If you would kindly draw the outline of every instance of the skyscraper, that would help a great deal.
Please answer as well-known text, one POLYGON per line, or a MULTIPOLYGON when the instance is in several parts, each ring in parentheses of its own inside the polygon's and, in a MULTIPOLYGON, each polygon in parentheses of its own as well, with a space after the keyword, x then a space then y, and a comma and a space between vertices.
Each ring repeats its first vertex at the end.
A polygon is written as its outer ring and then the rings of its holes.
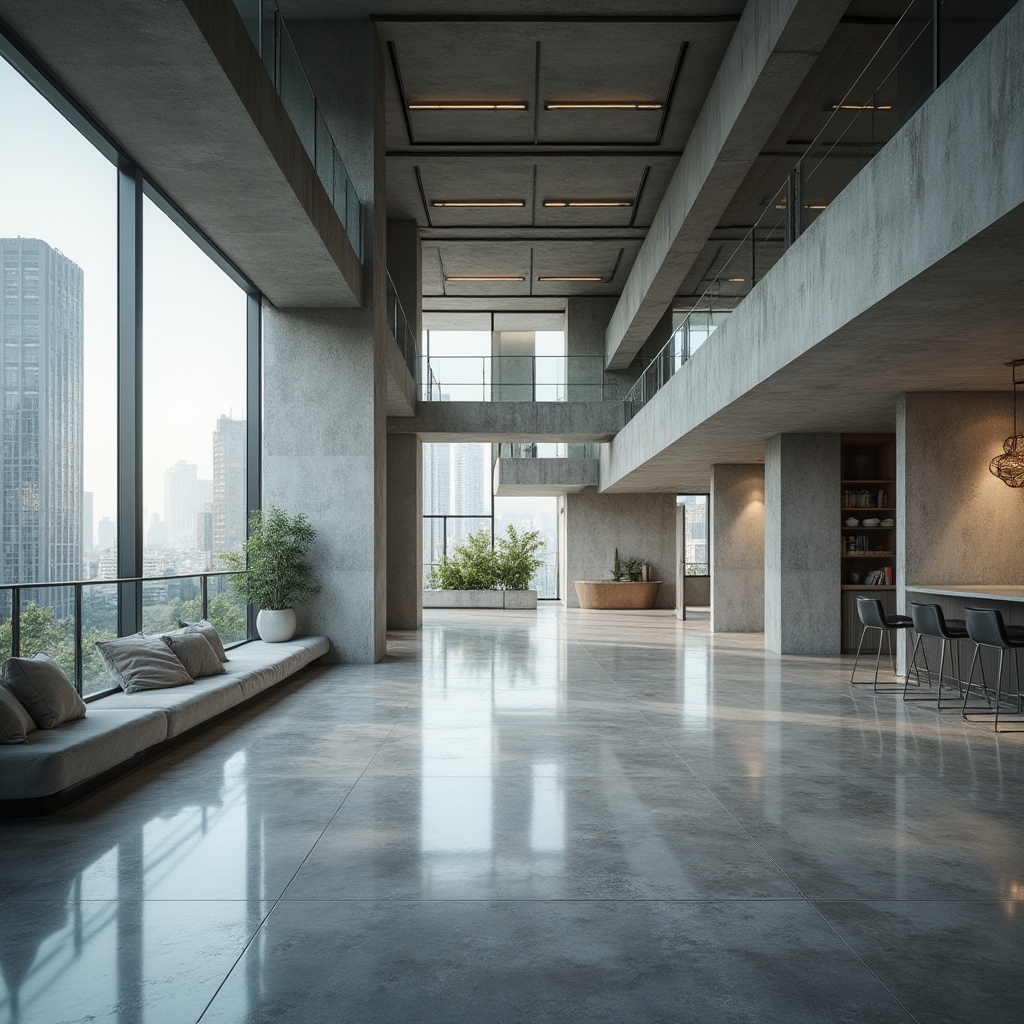
POLYGON ((246 538, 246 421, 220 416, 213 437, 213 553, 218 554, 238 549, 246 538))
POLYGON ((94 544, 94 496, 92 491, 83 492, 82 517, 82 543, 83 555, 87 555, 92 552, 94 544))
POLYGON ((98 534, 97 539, 97 548, 102 551, 111 550, 115 549, 117 544, 117 525, 115 521, 109 517, 104 517, 99 520, 97 530, 98 534))
POLYGON ((491 502, 488 487, 490 477, 488 460, 491 449, 489 444, 475 443, 459 443, 451 446, 452 456, 452 483, 451 512, 455 515, 474 515, 489 516, 491 512, 491 502))
MULTIPOLYGON (((0 512, 4 544, 0 553, 0 579, 11 583, 78 579, 82 571, 83 483, 83 314, 84 276, 80 267, 42 240, 18 237, 0 239, 4 305, 0 319, 0 350, 3 362, 3 388, 0 392, 0 512)), ((58 589, 49 603, 70 602, 71 597, 58 589)))
POLYGON ((164 503, 164 521, 166 525, 167 545, 174 548, 192 550, 195 545, 195 518, 202 505, 196 465, 183 460, 179 460, 165 472, 164 503))

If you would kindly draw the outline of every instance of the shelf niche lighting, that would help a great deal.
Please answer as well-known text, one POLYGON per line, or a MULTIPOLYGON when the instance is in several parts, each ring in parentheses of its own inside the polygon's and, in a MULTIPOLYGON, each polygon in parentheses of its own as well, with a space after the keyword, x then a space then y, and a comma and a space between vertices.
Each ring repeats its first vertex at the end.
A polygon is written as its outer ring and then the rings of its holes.
POLYGON ((1024 435, 1018 434, 1017 423, 1017 389, 1024 384, 1024 379, 1019 368, 1024 366, 1024 359, 1016 359, 1007 364, 1011 368, 1013 407, 1013 433, 1003 441, 1003 453, 992 459, 989 465, 990 472, 1004 482, 1009 488, 1024 488, 1024 435))

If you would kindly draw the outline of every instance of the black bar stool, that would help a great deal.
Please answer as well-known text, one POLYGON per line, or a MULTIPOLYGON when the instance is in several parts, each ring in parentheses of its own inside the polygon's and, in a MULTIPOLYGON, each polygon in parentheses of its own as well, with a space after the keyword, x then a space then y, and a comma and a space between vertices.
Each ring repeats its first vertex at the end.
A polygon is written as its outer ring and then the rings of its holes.
POLYGON ((896 664, 891 639, 892 630, 909 629, 912 625, 912 619, 904 615, 887 616, 880 599, 860 595, 857 600, 858 615, 863 627, 859 645, 850 681, 852 685, 867 685, 867 682, 855 683, 855 676, 867 630, 879 630, 879 636, 873 684, 873 692, 899 692, 899 687, 888 687, 878 690, 878 674, 882 648, 883 636, 888 643, 888 648, 894 674, 896 673, 896 664))
POLYGON ((923 656, 926 675, 930 686, 932 677, 924 643, 924 638, 935 638, 941 640, 941 650, 936 695, 937 710, 947 710, 958 707, 959 703, 943 706, 942 701, 943 671, 948 648, 950 648, 950 667, 955 670, 955 677, 958 695, 962 695, 963 687, 960 658, 960 641, 969 639, 965 621, 958 619, 946 619, 939 604, 910 602, 910 608, 914 629, 917 635, 910 664, 905 681, 903 699, 908 702, 933 700, 932 696, 908 697, 911 671, 913 671, 920 686, 920 670, 917 666, 918 652, 923 656))
MULTIPOLYGON (((1024 705, 1020 685, 1020 668, 1018 654, 1024 647, 1024 627, 1007 626, 1000 611, 996 609, 965 608, 966 626, 970 639, 977 644, 972 661, 961 711, 963 718, 968 718, 967 702, 972 688, 975 662, 981 662, 980 654, 982 647, 999 651, 994 709, 985 677, 984 667, 981 663, 982 689, 990 709, 981 713, 994 715, 994 729, 999 732, 1000 706, 1003 700, 1002 688, 1003 665, 1007 651, 1014 651, 1012 667, 1016 669, 1017 692, 1007 694, 1007 701, 1011 699, 1016 705, 1015 715, 1024 715, 1024 705)), ((978 713, 977 709, 971 708, 971 713, 978 713)), ((1008 673, 1008 684, 1013 671, 1008 673)))

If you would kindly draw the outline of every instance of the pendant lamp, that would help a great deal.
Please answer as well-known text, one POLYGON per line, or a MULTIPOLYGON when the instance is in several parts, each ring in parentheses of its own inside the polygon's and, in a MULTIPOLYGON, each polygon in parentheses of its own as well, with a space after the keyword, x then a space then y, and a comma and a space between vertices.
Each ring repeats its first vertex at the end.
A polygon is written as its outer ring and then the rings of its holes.
POLYGON ((1013 389, 1013 433, 1003 441, 1003 453, 992 459, 989 465, 990 472, 1001 480, 1008 486, 1014 488, 1024 487, 1024 435, 1019 434, 1017 428, 1017 388, 1024 384, 1024 379, 1018 379, 1019 374, 1018 369, 1024 365, 1024 359, 1016 359, 1007 364, 1011 369, 1013 389))

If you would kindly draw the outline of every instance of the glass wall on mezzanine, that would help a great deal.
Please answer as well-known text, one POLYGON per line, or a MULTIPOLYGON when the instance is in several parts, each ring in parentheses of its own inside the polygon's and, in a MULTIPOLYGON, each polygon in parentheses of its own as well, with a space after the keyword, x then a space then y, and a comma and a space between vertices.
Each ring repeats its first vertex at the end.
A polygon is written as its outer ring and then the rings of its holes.
POLYGON ((148 182, 117 145, 12 44, 0 37, 0 251, 3 298, 0 319, 0 656, 51 653, 87 696, 111 686, 94 653, 94 640, 146 628, 156 630, 205 608, 231 640, 248 637, 247 609, 228 593, 225 575, 201 575, 217 568, 217 554, 243 539, 247 508, 259 503, 247 440, 247 402, 259 373, 258 293, 148 182), (143 549, 149 530, 161 541, 172 509, 180 544, 143 549), (138 408, 141 399, 142 421, 117 422, 117 409, 138 408), (132 304, 144 280, 142 331, 132 304), (163 577, 156 583, 115 583, 147 573, 163 577), (136 368, 145 380, 143 395, 136 394, 136 368), (146 453, 136 468, 136 445, 146 453))

